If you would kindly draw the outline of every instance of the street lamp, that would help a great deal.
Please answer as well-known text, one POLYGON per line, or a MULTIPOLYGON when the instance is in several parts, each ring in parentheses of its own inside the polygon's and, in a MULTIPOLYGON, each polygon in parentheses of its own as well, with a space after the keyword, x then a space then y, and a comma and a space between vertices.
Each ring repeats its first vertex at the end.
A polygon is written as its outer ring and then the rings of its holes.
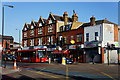
MULTIPOLYGON (((3 5, 2 8, 2 55, 4 53, 3 46, 3 42, 4 30, 4 8, 5 6, 13 8, 15 6, 7 5, 3 5)), ((6 59, 5 57, 4 68, 6 68, 6 59)))
POLYGON ((21 39, 20 35, 21 37, 20 33, 20 29, 15 29, 19 31, 19 49, 20 47, 20 40, 21 39))
POLYGON ((4 8, 5 6, 13 8, 15 6, 7 5, 3 5, 2 8, 2 54, 3 52, 3 42, 4 30, 4 8))

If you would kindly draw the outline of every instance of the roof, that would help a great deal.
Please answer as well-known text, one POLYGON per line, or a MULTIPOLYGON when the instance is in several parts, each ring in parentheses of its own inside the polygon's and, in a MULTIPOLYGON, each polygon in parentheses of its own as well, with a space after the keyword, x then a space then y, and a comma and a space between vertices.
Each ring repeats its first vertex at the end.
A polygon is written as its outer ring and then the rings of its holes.
POLYGON ((79 28, 83 23, 77 22, 73 22, 72 25, 71 30, 79 28))
MULTIPOLYGON (((99 20, 95 21, 96 25, 98 25, 104 23, 106 23, 118 25, 114 23, 107 20, 108 19, 102 19, 104 20, 99 20)), ((84 27, 90 26, 90 21, 89 23, 85 23, 81 26, 84 27)))
MULTIPOLYGON (((56 20, 63 21, 64 21, 64 17, 63 16, 53 15, 53 16, 56 20)), ((68 22, 72 22, 72 18, 70 17, 68 17, 68 22)))

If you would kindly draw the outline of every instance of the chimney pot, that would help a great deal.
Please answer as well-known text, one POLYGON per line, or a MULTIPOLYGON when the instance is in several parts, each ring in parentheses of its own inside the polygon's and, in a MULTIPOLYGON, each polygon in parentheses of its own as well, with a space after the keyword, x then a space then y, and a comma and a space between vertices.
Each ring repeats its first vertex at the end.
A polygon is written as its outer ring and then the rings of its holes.
POLYGON ((95 25, 95 17, 93 15, 90 19, 90 24, 91 26, 95 25))

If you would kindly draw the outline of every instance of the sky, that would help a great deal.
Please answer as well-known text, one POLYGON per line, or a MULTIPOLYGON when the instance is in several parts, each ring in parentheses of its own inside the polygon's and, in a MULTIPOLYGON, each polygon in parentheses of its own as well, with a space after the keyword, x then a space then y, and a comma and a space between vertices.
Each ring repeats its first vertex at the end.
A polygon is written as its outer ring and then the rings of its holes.
MULTIPOLYGON (((21 30, 21 35, 22 35, 22 31, 24 24, 26 23, 30 24, 32 20, 37 21, 39 20, 40 16, 41 16, 46 19, 48 18, 50 12, 55 15, 60 15, 61 17, 66 10, 68 12, 68 16, 71 17, 73 13, 73 9, 77 13, 79 18, 79 22, 83 22, 84 23, 89 22, 91 16, 95 16, 96 18, 96 20, 101 20, 106 18, 110 21, 115 23, 118 24, 118 2, 2 2, 2 5, 12 5, 15 7, 13 8, 5 7, 5 13, 4 11, 5 19, 4 23, 5 25, 4 34, 9 36, 13 36, 15 42, 19 42, 19 32, 15 29, 17 29, 21 30)), ((1 14, 0 16, 1 18, 1 14)), ((22 36, 20 37, 22 38, 22 36)))

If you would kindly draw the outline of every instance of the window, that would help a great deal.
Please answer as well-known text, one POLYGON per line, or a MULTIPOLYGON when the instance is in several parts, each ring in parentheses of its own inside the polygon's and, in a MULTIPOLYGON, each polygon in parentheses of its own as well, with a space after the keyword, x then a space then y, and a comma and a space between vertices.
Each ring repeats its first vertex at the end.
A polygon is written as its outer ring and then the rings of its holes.
POLYGON ((60 32, 64 31, 63 30, 63 26, 60 27, 60 32))
POLYGON ((24 47, 27 47, 27 40, 24 40, 24 47))
POLYGON ((31 30, 30 32, 30 36, 34 36, 34 30, 31 30))
POLYGON ((50 36, 48 36, 47 39, 48 40, 47 43, 49 46, 51 39, 50 41, 50 36))
POLYGON ((71 40, 75 39, 74 38, 74 36, 71 36, 71 40))
POLYGON ((89 41, 89 33, 86 33, 86 41, 89 41))
POLYGON ((38 28, 38 34, 42 34, 42 28, 38 28))
POLYGON ((31 39, 30 42, 30 46, 34 46, 34 39, 31 39))
POLYGON ((27 37, 27 32, 24 32, 24 37, 27 37))
POLYGON ((49 24, 53 23, 52 22, 51 18, 49 21, 49 24))
POLYGON ((53 32, 53 28, 50 24, 48 27, 48 33, 53 32))
POLYGON ((33 29, 34 28, 32 24, 31 29, 33 29))
POLYGON ((65 28, 66 31, 70 30, 70 26, 72 25, 68 24, 70 25, 66 25, 65 28))
POLYGON ((95 40, 98 40, 98 32, 95 32, 95 40))
POLYGON ((42 38, 39 38, 39 45, 42 45, 42 38))
POLYGON ((59 39, 61 42, 62 38, 62 35, 59 35, 59 39))
POLYGON ((39 27, 42 26, 42 23, 39 23, 39 27))
POLYGON ((54 44, 53 41, 54 36, 51 36, 51 44, 53 45, 54 44))
POLYGON ((77 37, 77 42, 82 42, 82 34, 78 34, 77 37))
POLYGON ((26 31, 27 30, 26 26, 24 30, 26 31))
POLYGON ((64 42, 66 45, 67 41, 67 37, 64 37, 64 42))

